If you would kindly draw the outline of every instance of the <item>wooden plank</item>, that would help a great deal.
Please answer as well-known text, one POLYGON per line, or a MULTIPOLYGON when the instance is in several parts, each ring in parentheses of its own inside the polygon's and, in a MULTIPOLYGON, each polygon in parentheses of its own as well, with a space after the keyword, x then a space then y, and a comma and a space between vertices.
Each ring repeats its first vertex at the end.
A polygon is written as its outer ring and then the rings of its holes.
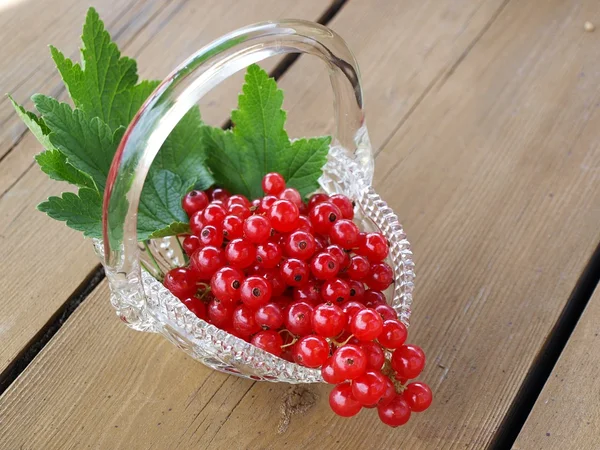
MULTIPOLYGON (((42 150, 30 133, 0 163, 0 240, 4 253, 0 263, 0 271, 3 275, 1 288, 6 297, 0 303, 0 336, 4 345, 0 350, 0 373, 6 368, 55 313, 68 297, 99 262, 92 251, 90 242, 83 241, 79 234, 37 212, 34 206, 49 196, 64 191, 64 186, 50 180, 33 164, 33 155, 42 150)), ((246 4, 248 11, 241 15, 239 5, 232 1, 205 2, 200 9, 195 2, 172 2, 153 16, 151 22, 135 26, 139 31, 130 42, 124 41, 124 52, 140 57, 140 71, 147 76, 162 77, 190 53, 189 42, 194 42, 194 49, 225 33, 248 23, 287 16, 317 19, 328 6, 319 0, 302 2, 254 1, 246 4), (185 27, 181 23, 186 20, 189 25, 185 27), (144 67, 143 62, 154 62, 144 67)), ((211 107, 204 112, 205 119, 214 122, 224 122, 238 92, 223 86, 211 96, 211 107)), ((71 40, 75 43, 79 33, 72 33, 71 40)), ((79 28, 84 18, 83 12, 78 18, 79 28)), ((272 68, 276 61, 272 60, 265 67, 272 68)), ((135 15, 128 17, 129 21, 134 20, 135 15)), ((237 89, 242 85, 238 79, 237 89)))
POLYGON ((558 449, 565 450, 595 450, 599 447, 600 425, 600 412, 598 400, 600 389, 600 380, 597 375, 600 368, 600 355, 597 350, 600 337, 600 289, 597 288, 589 302, 540 395, 513 447, 514 450, 558 449))
MULTIPOLYGON (((478 167, 470 167, 471 153, 478 149, 481 141, 462 143, 469 132, 478 136, 480 115, 494 107, 496 98, 490 95, 480 104, 478 94, 484 89, 499 89, 513 80, 511 70, 499 70, 506 64, 521 65, 526 58, 550 63, 544 51, 547 25, 566 13, 557 7, 530 25, 525 18, 536 9, 506 10, 472 51, 474 55, 462 55, 494 18, 500 2, 466 6, 457 14, 455 1, 441 5, 425 2, 417 17, 436 16, 440 23, 425 30, 444 30, 428 61, 438 70, 427 67, 429 97, 413 96, 413 106, 421 103, 393 140, 378 157, 376 185, 404 218, 416 247, 421 282, 415 306, 414 341, 422 344, 431 356, 425 378, 436 390, 437 402, 433 410, 417 418, 405 429, 390 430, 379 424, 374 414, 366 412, 351 420, 335 418, 326 406, 327 387, 318 388, 322 395, 316 407, 294 423, 286 435, 276 436, 277 406, 286 386, 237 380, 186 362, 188 358, 150 335, 116 331, 120 325, 111 317, 105 291, 88 300, 0 401, 0 416, 5 418, 1 434, 7 445, 19 445, 34 436, 46 436, 45 447, 96 445, 100 438, 104 447, 142 448, 149 445, 212 448, 421 448, 484 447, 503 412, 495 416, 483 379, 498 369, 523 371, 527 361, 512 358, 530 324, 521 321, 507 337, 507 311, 526 307, 518 304, 524 281, 512 291, 512 277, 533 272, 536 282, 524 292, 538 300, 547 296, 556 299, 539 323, 548 325, 555 319, 556 303, 565 298, 581 268, 571 259, 568 266, 557 267, 559 257, 582 253, 598 238, 589 215, 580 241, 571 236, 566 248, 574 253, 563 255, 564 248, 554 244, 550 256, 526 243, 570 228, 578 214, 594 214, 569 199, 584 201, 579 194, 590 181, 575 169, 589 142, 578 142, 571 169, 562 180, 558 168, 537 154, 528 162, 531 140, 511 151, 524 162, 519 172, 516 162, 508 167, 516 173, 505 177, 506 165, 495 171, 495 149, 507 147, 498 137, 477 154, 478 167), (515 183, 522 178, 530 179, 533 163, 541 162, 550 181, 558 183, 554 203, 546 198, 546 187, 515 183), (517 266, 503 267, 513 255, 507 245, 527 247, 532 261, 516 259, 517 266), (488 216, 488 199, 505 208, 497 213, 504 221, 488 216), (496 350, 484 341, 487 332, 497 341, 512 341, 496 350), (501 62, 490 65, 489 59, 505 47, 509 47, 501 62), (541 198, 545 212, 536 206, 524 211, 526 205, 541 198), (431 124, 444 124, 432 143, 431 124), (515 221, 518 233, 514 238, 506 225, 515 221), (71 368, 56 361, 68 354, 71 368), (48 412, 62 411, 59 418, 48 419, 48 412), (492 245, 493 253, 481 253, 485 245, 492 245), (504 206, 502 193, 515 202, 504 206), (391 166, 405 163, 391 176, 391 166), (521 49, 526 38, 532 38, 528 48, 521 49), (490 190, 482 190, 480 185, 490 182, 490 190), (495 269, 491 281, 486 266, 495 269), (437 193, 440 181, 445 183, 443 192, 437 193), (396 141, 400 135, 412 145, 396 141), (496 240, 490 244, 487 230, 496 240), (564 275, 554 284, 560 269, 564 275), (470 168, 463 179, 462 167, 470 168), (578 207, 571 213, 564 206, 578 207), (440 298, 445 304, 441 315, 440 298)), ((359 59, 369 89, 392 90, 398 98, 413 95, 416 84, 401 85, 406 81, 397 67, 424 37, 418 33, 412 41, 402 33, 416 20, 397 11, 387 2, 371 3, 372 9, 359 2, 350 2, 332 25, 349 40, 359 59), (365 28, 364 17, 373 9, 382 11, 375 28, 365 28), (375 42, 404 42, 391 54, 375 42)), ((303 110, 310 117, 326 105, 318 99, 308 106, 295 98, 310 99, 314 68, 308 64, 301 72, 291 71, 283 78, 291 118, 303 110)), ((391 98, 369 108, 369 123, 388 122, 390 134, 412 108, 398 112, 398 104, 391 98), (395 113, 397 123, 388 117, 395 113)), ((550 107, 535 117, 527 109, 514 119, 514 108, 499 107, 499 125, 503 130, 511 121, 551 120, 556 111, 550 107)), ((516 102, 535 77, 513 81, 511 101, 516 102)), ((535 74, 546 85, 561 73, 535 74)), ((372 133, 378 146, 388 139, 383 132, 372 133)), ((518 376, 506 381, 502 388, 516 389, 518 376)), ((562 106, 574 111, 580 103, 563 102, 562 106)), ((493 129, 496 123, 489 117, 486 126, 493 129)), ((539 88, 531 100, 540 100, 539 88)), ((501 388, 492 386, 498 397, 501 388)), ((579 51, 590 53, 589 45, 579 51)))

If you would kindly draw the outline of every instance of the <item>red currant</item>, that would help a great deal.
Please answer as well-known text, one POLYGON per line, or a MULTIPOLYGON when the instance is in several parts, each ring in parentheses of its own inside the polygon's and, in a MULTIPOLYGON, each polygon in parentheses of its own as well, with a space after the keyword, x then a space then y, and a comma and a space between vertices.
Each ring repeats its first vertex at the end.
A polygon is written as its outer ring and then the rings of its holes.
POLYGON ((350 296, 350 288, 349 284, 345 281, 339 278, 334 278, 325 281, 321 287, 321 296, 325 302, 337 303, 341 303, 347 301, 350 296))
POLYGON ((249 267, 255 260, 256 254, 256 249, 254 245, 245 239, 238 238, 230 241, 225 250, 225 256, 230 265, 235 268, 242 269, 249 267))
POLYGON ((309 213, 309 218, 314 229, 318 233, 327 235, 335 222, 342 217, 340 210, 334 204, 327 202, 323 202, 316 205, 309 213))
POLYGON ((315 250, 316 245, 313 235, 305 231, 294 231, 286 236, 284 240, 284 247, 287 256, 302 260, 306 260, 312 256, 315 250))
POLYGON ((280 193, 278 197, 282 199, 288 200, 295 204, 299 209, 302 204, 302 199, 301 195, 298 190, 297 190, 293 188, 286 188, 280 193))
POLYGON ((188 297, 190 298, 183 299, 182 302, 189 310, 199 318, 203 320, 208 320, 207 310, 205 305, 201 300, 196 297, 188 297))
POLYGON ((385 393, 387 385, 386 386, 385 377, 378 371, 367 371, 366 373, 352 381, 352 394, 355 399, 363 405, 373 405, 377 403, 385 393))
POLYGON ((243 304, 236 307, 233 313, 233 327, 241 337, 246 338, 257 332, 261 330, 260 326, 256 322, 254 316, 254 311, 250 308, 244 304, 243 304))
POLYGON ((280 246, 272 242, 266 242, 265 244, 261 244, 257 245, 256 250, 256 260, 261 267, 268 268, 274 268, 278 265, 282 258, 282 251, 280 246))
POLYGON ((220 328, 223 328, 231 323, 234 306, 231 302, 226 303, 221 301, 217 298, 213 298, 208 304, 207 312, 210 323, 211 323, 220 328))
POLYGON ((188 256, 190 256, 197 250, 202 246, 202 244, 200 240, 197 236, 193 235, 189 235, 184 238, 182 245, 185 252, 188 256))
POLYGON ((180 299, 185 299, 194 295, 198 289, 196 283, 196 275, 192 270, 185 268, 176 268, 166 272, 164 279, 163 284, 172 294, 180 299))
POLYGON ((278 173, 267 173, 262 180, 262 188, 265 194, 277 196, 285 189, 285 181, 282 175, 278 173))
POLYGON ((381 370, 385 362, 385 354, 381 346, 377 342, 371 341, 366 342, 362 342, 358 344, 361 349, 365 352, 367 359, 367 370, 381 370))
POLYGON ((280 296, 285 292, 286 285, 278 269, 268 269, 264 268, 255 274, 262 277, 266 280, 270 282, 272 287, 272 297, 280 296))
POLYGON ((257 210, 259 214, 264 214, 268 212, 268 211, 274 203, 274 202, 278 200, 277 196, 267 195, 260 200, 260 204, 257 210))
POLYGON ((300 230, 305 231, 311 234, 315 234, 311 223, 309 219, 306 215, 300 215, 298 219, 298 221, 296 225, 297 230, 300 230))
POLYGON ((371 266, 369 274, 365 280, 365 282, 371 289, 375 289, 381 291, 385 290, 390 286, 393 281, 394 276, 393 271, 389 265, 385 263, 376 263, 371 266))
POLYGON ((216 226, 208 225, 203 227, 199 235, 199 239, 203 247, 204 246, 208 246, 221 247, 223 240, 223 232, 221 226, 216 226))
POLYGON ((340 219, 335 222, 329 231, 329 236, 330 240, 333 244, 338 245, 344 249, 350 250, 357 245, 359 230, 356 224, 350 220, 346 219, 340 219))
POLYGON ((363 302, 366 307, 373 308, 377 306, 377 305, 381 305, 386 304, 386 299, 383 293, 379 291, 371 290, 367 290, 364 295, 364 299, 363 302))
POLYGON ((431 404, 433 399, 431 390, 427 384, 420 382, 415 382, 408 384, 402 394, 405 400, 413 412, 421 412, 426 410, 431 404))
POLYGON ((271 235, 272 228, 270 222, 266 217, 259 215, 252 215, 244 221, 243 229, 245 238, 249 241, 256 244, 265 244, 271 235))
POLYGON ((313 209, 317 204, 328 201, 330 197, 326 194, 322 193, 316 193, 311 196, 309 200, 308 205, 309 210, 313 209))
POLYGON ((346 315, 339 306, 329 303, 324 303, 314 308, 312 315, 312 330, 318 335, 324 337, 334 337, 340 334, 346 326, 348 320, 346 315))
POLYGON ((348 319, 348 324, 352 318, 359 311, 365 309, 365 306, 355 301, 349 301, 342 304, 342 309, 346 315, 348 319))
POLYGON ((344 219, 352 220, 354 216, 354 206, 352 201, 347 197, 341 194, 333 194, 329 199, 330 202, 337 206, 340 210, 344 219))
POLYGON ((396 349, 402 346, 405 342, 408 335, 408 332, 405 325, 396 320, 384 320, 382 331, 378 338, 379 343, 384 347, 388 349, 396 349))
POLYGON ((238 203, 233 204, 227 208, 227 215, 232 215, 238 217, 243 220, 251 216, 251 212, 249 207, 238 203))
POLYGON ((388 404, 397 396, 394 384, 391 379, 387 376, 385 376, 386 390, 382 397, 381 398, 378 403, 378 406, 383 406, 388 404))
POLYGON ((191 267, 196 273, 200 279, 209 280, 218 269, 224 266, 225 262, 225 257, 223 249, 211 246, 207 246, 202 248, 192 255, 191 260, 191 267))
POLYGON ((224 239, 225 238, 229 240, 238 239, 243 236, 243 219, 237 216, 233 215, 229 215, 224 218, 222 225, 224 239))
POLYGON ((295 345, 292 351, 293 357, 295 362, 310 368, 315 368, 320 367, 325 363, 329 356, 329 344, 324 337, 314 335, 302 336, 295 345))
POLYGON ((202 229, 204 227, 203 210, 199 211, 198 211, 191 216, 189 222, 190 229, 193 235, 199 236, 202 229))
POLYGON ((271 330, 264 330, 255 334, 251 339, 251 343, 257 347, 270 353, 276 356, 280 356, 282 353, 282 349, 283 341, 279 333, 271 330))
POLYGON ((213 188, 211 192, 211 198, 213 201, 217 201, 226 202, 230 195, 228 191, 226 189, 220 188, 216 187, 218 188, 213 188))
POLYGON ((390 305, 386 304, 378 304, 380 305, 376 305, 373 309, 381 316, 384 321, 389 320, 396 320, 397 318, 397 314, 396 312, 390 305))
POLYGON ((413 345, 403 345, 395 350, 392 354, 391 363, 392 367, 396 372, 398 377, 402 379, 415 379, 421 372, 425 365, 425 355, 420 347, 413 345))
POLYGON ((316 255, 311 261, 310 265, 311 271, 314 277, 318 279, 324 280, 333 278, 337 274, 339 270, 339 265, 336 258, 328 252, 321 252, 316 255))
POLYGON ((280 273, 285 283, 290 286, 298 287, 307 284, 309 280, 309 269, 307 264, 303 261, 293 258, 288 258, 281 264, 280 273))
POLYGON ((383 321, 380 315, 375 311, 371 309, 363 309, 365 310, 358 311, 351 320, 350 325, 350 331, 355 337, 361 341, 370 341, 377 338, 381 334, 383 327, 383 321))
POLYGON ((331 384, 337 384, 341 383, 345 380, 337 375, 332 365, 332 358, 330 358, 321 366, 321 374, 325 382, 331 384))
POLYGON ((335 257, 339 265, 340 272, 346 270, 350 262, 350 257, 347 252, 343 250, 341 246, 335 245, 328 245, 325 250, 333 256, 335 257))
POLYGON ((361 280, 368 276, 370 271, 370 264, 367 258, 359 255, 355 255, 350 258, 350 262, 348 267, 346 271, 349 277, 356 280, 361 280))
POLYGON ((276 200, 267 212, 267 216, 269 219, 273 228, 277 231, 284 233, 292 231, 295 227, 299 217, 299 211, 297 206, 293 203, 287 200, 276 200))
POLYGON ((406 401, 400 395, 396 395, 390 402, 384 405, 378 405, 378 412, 380 419, 383 423, 392 427, 395 427, 403 425, 410 419, 411 411, 406 401))
POLYGON ((332 365, 337 375, 345 380, 353 380, 360 376, 366 372, 367 359, 363 350, 358 346, 350 344, 346 344, 338 348, 334 353, 332 357, 332 365))
POLYGON ((360 302, 364 300, 365 289, 363 283, 359 281, 353 280, 348 280, 348 284, 350 288, 349 295, 349 300, 360 302))
POLYGON ((366 256, 371 262, 380 262, 387 257, 389 249, 386 238, 380 233, 369 233, 364 236, 364 239, 360 239, 359 245, 356 251, 359 254, 366 256))
POLYGON ((275 330, 280 329, 284 322, 283 312, 281 307, 274 303, 269 303, 265 305, 258 308, 255 313, 255 320, 259 326, 264 329, 268 329, 275 330))
POLYGON ((250 208, 251 206, 251 202, 243 195, 236 194, 231 196, 226 200, 225 205, 229 209, 232 205, 236 204, 250 208))
POLYGON ((209 201, 207 196, 203 191, 193 190, 185 195, 182 200, 182 207, 189 217, 190 217, 195 213, 204 209, 208 205, 209 201))
POLYGON ((211 225, 216 226, 221 225, 225 217, 226 213, 225 209, 220 205, 214 203, 210 203, 202 212, 202 220, 205 225, 211 225))
POLYGON ((304 302, 292 302, 287 309, 284 319, 285 327, 293 334, 301 336, 310 334, 312 328, 311 324, 312 310, 313 310, 312 306, 304 302))
POLYGON ((244 278, 242 272, 230 267, 222 267, 211 277, 211 289, 214 296, 222 302, 230 303, 240 298, 240 288, 244 278))
POLYGON ((336 414, 343 417, 350 417, 356 415, 362 408, 361 404, 352 396, 352 389, 350 383, 342 383, 334 387, 330 393, 329 400, 330 407, 334 412, 336 414))
POLYGON ((294 300, 299 301, 303 301, 308 303, 312 305, 316 305, 321 302, 320 289, 320 285, 314 280, 310 280, 306 285, 294 288, 293 291, 293 296, 294 300))
POLYGON ((271 298, 272 290, 270 283, 260 276, 248 276, 242 283, 240 290, 240 297, 243 303, 250 308, 255 309, 267 304, 271 298))

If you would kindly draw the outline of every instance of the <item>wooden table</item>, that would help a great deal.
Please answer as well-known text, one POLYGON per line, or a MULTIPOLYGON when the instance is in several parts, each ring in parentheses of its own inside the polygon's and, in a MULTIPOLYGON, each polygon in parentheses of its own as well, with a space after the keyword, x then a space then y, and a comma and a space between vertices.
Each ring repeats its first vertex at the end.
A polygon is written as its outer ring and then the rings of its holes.
MULTIPOLYGON (((185 355, 159 336, 135 332, 120 324, 109 304, 107 285, 89 243, 77 233, 35 211, 35 205, 62 188, 42 174, 31 158, 42 149, 14 115, 6 98, 0 99, 0 264, 2 300, 0 304, 0 449, 102 448, 319 449, 600 449, 600 351, 600 293, 594 293, 600 272, 600 33, 585 31, 584 22, 600 24, 598 0, 402 0, 302 0, 202 0, 96 0, 95 5, 125 54, 136 57, 142 76, 160 78, 198 47, 236 27, 262 20, 293 16, 325 22, 346 39, 361 65, 370 131, 376 154, 375 188, 399 214, 413 244, 418 276, 411 335, 427 352, 429 362, 423 377, 435 391, 435 406, 399 429, 385 428, 369 410, 352 419, 335 418, 326 405, 327 387, 317 388, 321 399, 302 416, 294 416, 286 433, 277 435, 280 399, 288 386, 249 381, 211 371, 185 355)), ((75 57, 87 2, 63 0, 25 0, 0 4, 0 88, 24 103, 35 91, 66 97, 45 45, 51 43, 75 57)), ((280 73, 292 136, 326 133, 333 123, 326 74, 319 62, 304 56, 288 67, 275 60, 265 66, 280 73)), ((214 92, 201 108, 208 123, 225 123, 240 85, 239 76, 214 92)))

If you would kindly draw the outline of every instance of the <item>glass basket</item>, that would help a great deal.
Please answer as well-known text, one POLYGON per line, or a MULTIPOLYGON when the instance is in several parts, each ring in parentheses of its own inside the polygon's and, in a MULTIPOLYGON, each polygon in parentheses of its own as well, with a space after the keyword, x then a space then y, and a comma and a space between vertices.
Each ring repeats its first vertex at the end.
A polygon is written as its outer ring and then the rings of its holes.
POLYGON ((385 294, 389 303, 398 313, 401 320, 408 325, 411 308, 414 273, 410 246, 396 215, 371 187, 374 162, 364 117, 362 92, 357 62, 344 41, 327 27, 307 21, 287 20, 276 22, 265 22, 243 28, 224 36, 199 50, 176 69, 161 83, 141 108, 126 131, 112 163, 104 196, 103 219, 103 241, 95 241, 95 248, 103 263, 111 290, 111 301, 121 319, 134 330, 160 333, 195 359, 214 369, 252 379, 293 383, 323 382, 319 369, 311 369, 283 360, 196 317, 151 274, 141 266, 147 251, 151 251, 166 270, 183 264, 183 255, 175 237, 152 240, 142 246, 138 241, 136 232, 138 203, 146 175, 162 144, 185 113, 215 86, 234 73, 271 56, 290 53, 307 53, 318 57, 327 64, 335 100, 334 108, 335 124, 328 159, 319 182, 325 193, 342 193, 354 200, 356 221, 363 230, 380 230, 390 242, 388 262, 394 269, 394 283, 385 294))

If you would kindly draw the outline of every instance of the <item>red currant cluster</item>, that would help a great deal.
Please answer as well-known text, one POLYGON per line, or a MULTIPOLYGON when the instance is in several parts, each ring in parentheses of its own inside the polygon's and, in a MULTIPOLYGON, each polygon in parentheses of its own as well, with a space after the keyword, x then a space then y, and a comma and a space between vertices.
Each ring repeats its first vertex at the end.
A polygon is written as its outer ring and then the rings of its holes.
POLYGON ((404 425, 412 412, 424 411, 433 400, 429 387, 421 382, 406 383, 420 374, 425 364, 425 355, 419 347, 405 344, 408 329, 398 319, 396 311, 387 304, 383 291, 393 282, 393 270, 384 260, 388 255, 388 242, 381 233, 362 233, 354 222, 354 205, 345 195, 314 194, 306 204, 297 189, 287 188, 281 174, 271 173, 263 177, 262 186, 266 196, 251 202, 243 195, 232 195, 218 187, 206 192, 192 191, 183 198, 182 205, 190 219, 191 234, 183 239, 183 248, 191 260, 188 266, 171 270, 165 275, 164 285, 198 317, 277 356, 310 368, 320 368, 325 381, 336 385, 330 395, 329 402, 334 412, 343 417, 354 416, 364 407, 378 409, 380 419, 389 426, 404 425))

